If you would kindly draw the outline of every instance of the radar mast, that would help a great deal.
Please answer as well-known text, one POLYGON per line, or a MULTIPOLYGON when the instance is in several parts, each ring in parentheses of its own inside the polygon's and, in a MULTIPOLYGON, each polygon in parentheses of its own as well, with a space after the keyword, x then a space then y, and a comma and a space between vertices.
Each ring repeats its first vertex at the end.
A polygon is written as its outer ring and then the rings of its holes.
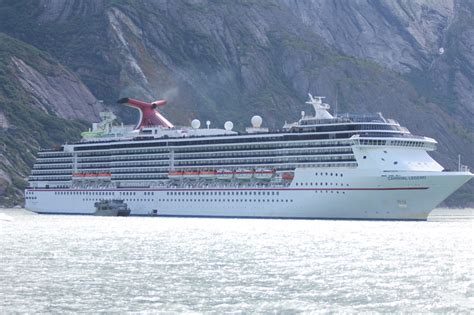
POLYGON ((312 105, 315 112, 315 116, 312 118, 321 119, 331 119, 334 117, 327 111, 330 109, 330 105, 326 103, 323 103, 323 99, 326 97, 320 96, 314 96, 310 93, 308 93, 309 99, 310 100, 304 103, 311 105, 312 105))

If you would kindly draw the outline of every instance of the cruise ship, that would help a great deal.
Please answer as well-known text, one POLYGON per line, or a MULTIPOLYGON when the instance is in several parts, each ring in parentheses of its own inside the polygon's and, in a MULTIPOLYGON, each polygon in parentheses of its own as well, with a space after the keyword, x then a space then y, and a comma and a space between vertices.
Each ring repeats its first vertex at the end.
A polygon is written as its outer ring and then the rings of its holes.
POLYGON ((197 118, 187 127, 176 127, 160 113, 159 108, 167 103, 164 99, 150 103, 128 98, 121 99, 118 103, 136 108, 141 118, 136 126, 114 125, 115 116, 109 112, 101 113, 102 122, 94 124, 89 131, 82 133, 82 141, 63 145, 59 148, 39 151, 29 179, 25 195, 26 208, 37 213, 54 214, 94 214, 96 202, 104 200, 122 200, 131 208, 131 215, 150 216, 321 219, 411 220, 426 220, 431 210, 471 178, 473 174, 465 166, 456 171, 447 171, 427 153, 436 149, 437 142, 431 138, 413 135, 396 121, 384 118, 381 113, 370 115, 332 115, 323 97, 314 97, 309 93, 308 105, 312 106, 312 114, 301 113, 301 118, 297 122, 287 123, 279 130, 263 129, 261 116, 252 116, 250 126, 243 132, 233 131, 233 122, 227 121, 222 128, 211 128, 209 120, 204 127, 197 118))

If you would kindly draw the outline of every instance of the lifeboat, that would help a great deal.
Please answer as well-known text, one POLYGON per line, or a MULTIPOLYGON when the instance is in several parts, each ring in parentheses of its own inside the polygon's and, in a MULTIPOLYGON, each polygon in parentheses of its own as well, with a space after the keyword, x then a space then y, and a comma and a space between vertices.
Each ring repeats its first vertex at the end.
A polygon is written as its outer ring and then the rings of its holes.
POLYGON ((271 179, 275 174, 275 170, 269 169, 258 169, 254 171, 254 176, 256 179, 267 180, 271 179))
POLYGON ((229 180, 233 178, 234 174, 234 172, 229 170, 218 170, 216 173, 216 175, 217 179, 224 180, 229 180))
POLYGON ((286 172, 282 174, 282 179, 285 180, 293 180, 294 176, 294 173, 288 172, 286 172))
POLYGON ((240 170, 236 170, 234 173, 235 178, 240 179, 251 179, 253 177, 254 171, 252 170, 238 169, 240 170))
POLYGON ((214 178, 216 177, 216 173, 218 173, 214 170, 210 170, 212 171, 200 171, 199 173, 199 177, 202 178, 214 178))
POLYGON ((184 178, 191 179, 195 179, 199 178, 200 172, 198 171, 183 171, 182 173, 182 177, 184 178))
POLYGON ((168 174, 168 178, 181 178, 183 174, 183 172, 181 171, 170 171, 168 174))
POLYGON ((110 180, 112 175, 111 173, 73 173, 72 175, 72 179, 75 180, 110 180))
POLYGON ((96 175, 96 177, 111 177, 111 173, 99 173, 94 175, 96 175))
POLYGON ((79 178, 86 177, 90 177, 94 178, 99 177, 111 177, 111 173, 75 173, 71 175, 74 177, 81 177, 79 178))

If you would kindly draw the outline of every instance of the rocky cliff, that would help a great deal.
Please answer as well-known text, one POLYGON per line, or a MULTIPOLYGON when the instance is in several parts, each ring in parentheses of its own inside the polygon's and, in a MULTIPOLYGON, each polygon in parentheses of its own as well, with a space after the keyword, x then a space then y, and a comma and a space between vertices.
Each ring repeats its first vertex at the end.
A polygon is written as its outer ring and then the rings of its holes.
POLYGON ((54 146, 66 141, 77 139, 79 132, 86 126, 84 120, 98 120, 98 113, 103 107, 85 86, 78 77, 69 71, 52 58, 31 46, 0 33, 0 204, 12 205, 20 201, 22 197, 22 189, 25 185, 25 177, 28 173, 34 160, 34 153, 41 147, 54 146), (81 118, 82 122, 76 120, 81 118))
MULTIPOLYGON (((61 89, 62 83, 48 80, 48 92, 39 95, 34 82, 19 79, 22 87, 40 107, 51 102, 49 114, 67 118, 78 117, 91 120, 97 107, 96 98, 111 104, 122 95, 147 99, 166 98, 171 102, 164 112, 174 121, 187 124, 193 118, 210 119, 216 126, 231 118, 240 128, 247 124, 252 114, 262 114, 265 124, 279 128, 284 120, 297 120, 301 110, 306 110, 304 103, 307 92, 326 95, 330 104, 337 102, 339 111, 364 112, 381 112, 400 121, 415 133, 433 137, 440 142, 439 150, 433 155, 447 168, 456 168, 457 153, 462 153, 465 163, 474 166, 472 117, 473 111, 473 5, 468 1, 419 0, 415 1, 300 1, 290 0, 268 1, 223 1, 201 0, 166 1, 50 1, 7 1, 0 5, 0 30, 49 54, 84 83, 76 85, 75 90, 61 89), (52 103, 76 92, 84 99, 83 106, 73 107, 74 116, 67 116, 52 103)), ((473 183, 449 202, 473 203, 473 183)), ((135 120, 134 113, 115 107, 125 121, 135 120)), ((22 69, 21 64, 12 59, 16 69, 22 69)))
POLYGON ((369 1, 304 1, 286 0, 284 1, 297 17, 332 46, 348 55, 363 59, 369 60, 402 74, 417 90, 419 94, 438 104, 444 111, 462 121, 468 130, 473 131, 474 127, 471 121, 474 114, 474 62, 473 64, 474 52, 472 48, 474 35, 474 2, 467 0, 369 1))

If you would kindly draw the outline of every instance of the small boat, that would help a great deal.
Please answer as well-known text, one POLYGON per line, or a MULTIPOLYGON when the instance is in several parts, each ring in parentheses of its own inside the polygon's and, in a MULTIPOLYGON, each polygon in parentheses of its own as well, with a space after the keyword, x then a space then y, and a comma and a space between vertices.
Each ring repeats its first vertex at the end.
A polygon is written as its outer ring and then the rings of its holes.
POLYGON ((172 179, 181 178, 183 174, 183 172, 182 171, 170 171, 168 174, 168 178, 174 178, 172 179))
POLYGON ((211 179, 216 177, 216 173, 218 173, 214 170, 210 170, 212 171, 201 171, 199 172, 199 176, 200 178, 204 178, 211 179))
POLYGON ((294 173, 288 172, 286 172, 282 174, 282 179, 285 180, 292 180, 294 177, 294 173))
POLYGON ((182 173, 182 177, 184 178, 191 179, 195 179, 199 178, 199 176, 200 172, 198 171, 183 171, 182 173))
POLYGON ((275 170, 269 169, 258 169, 254 171, 254 176, 256 179, 267 180, 271 179, 275 174, 275 170))
POLYGON ((94 204, 96 209, 94 215, 101 216, 129 216, 131 211, 128 207, 126 203, 124 203, 124 200, 114 199, 110 200, 102 200, 94 204))
POLYGON ((72 179, 76 181, 93 181, 97 180, 102 181, 110 181, 111 179, 112 174, 110 173, 73 173, 72 175, 72 179))
POLYGON ((218 170, 216 173, 216 175, 217 179, 224 180, 229 180, 233 178, 234 174, 234 172, 229 170, 218 170))
POLYGON ((252 170, 239 169, 234 172, 235 178, 240 179, 251 179, 253 177, 254 171, 252 170))

